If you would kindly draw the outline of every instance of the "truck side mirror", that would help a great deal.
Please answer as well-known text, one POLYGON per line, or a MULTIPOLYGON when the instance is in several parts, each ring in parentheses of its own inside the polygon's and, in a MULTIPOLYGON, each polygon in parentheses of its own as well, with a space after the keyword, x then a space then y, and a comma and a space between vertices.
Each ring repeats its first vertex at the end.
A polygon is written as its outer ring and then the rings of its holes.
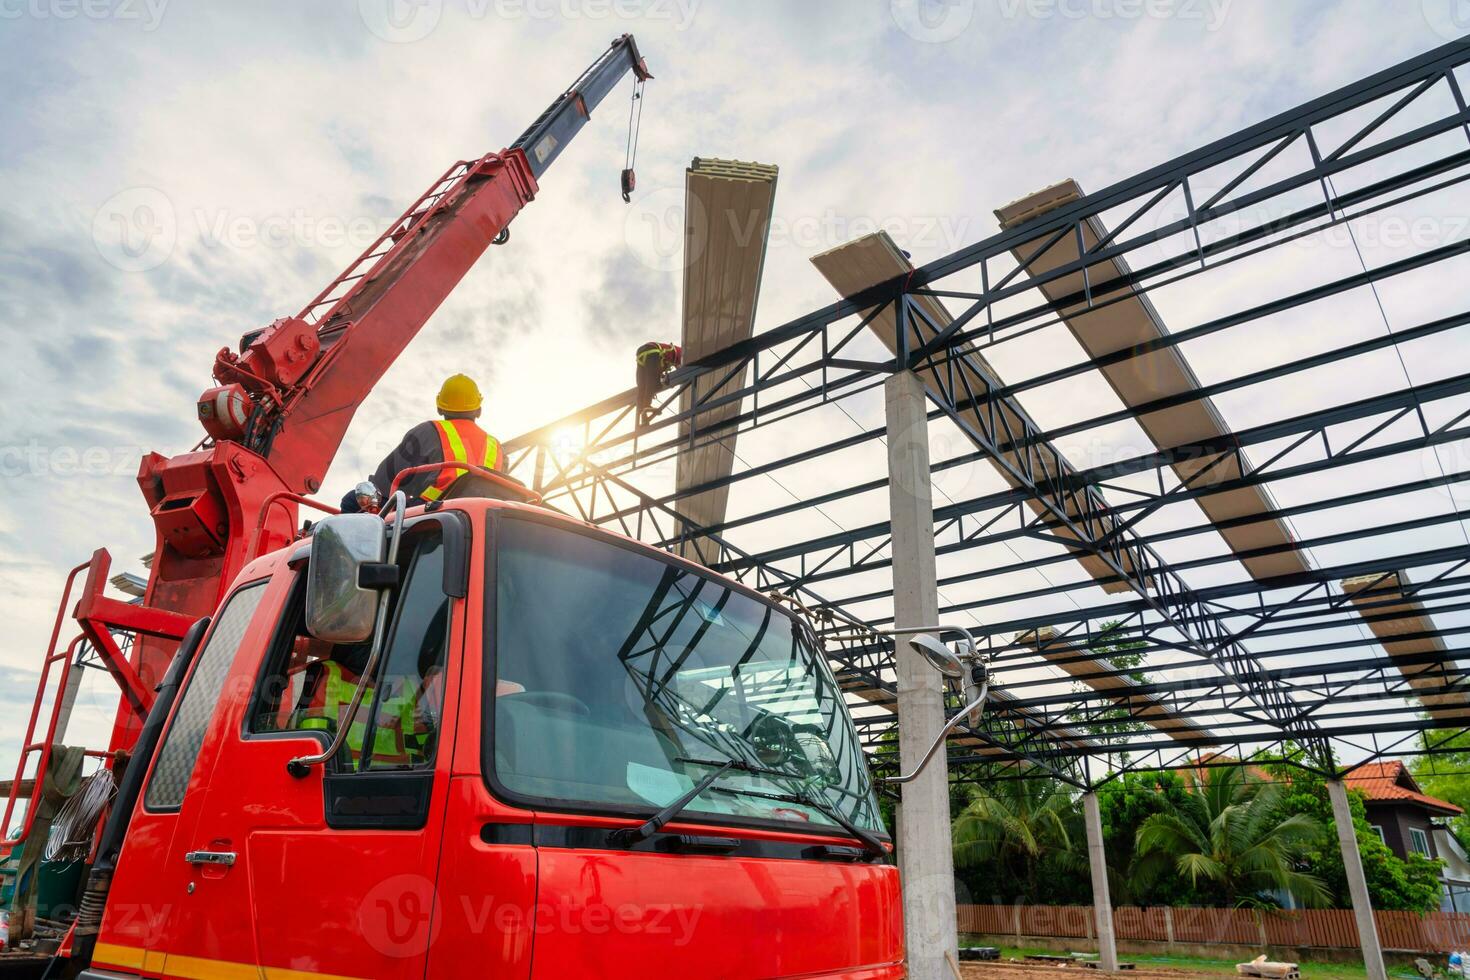
POLYGON ((314 638, 337 644, 361 643, 373 637, 381 592, 376 579, 388 553, 387 526, 382 518, 372 514, 341 514, 324 518, 314 528, 308 573, 306 607, 307 629, 314 638))

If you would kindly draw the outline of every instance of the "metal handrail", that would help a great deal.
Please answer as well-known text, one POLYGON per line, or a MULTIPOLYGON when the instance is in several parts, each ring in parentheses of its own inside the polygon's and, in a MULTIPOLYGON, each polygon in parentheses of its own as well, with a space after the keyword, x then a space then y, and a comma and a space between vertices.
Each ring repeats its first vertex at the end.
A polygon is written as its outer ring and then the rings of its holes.
POLYGON ((541 494, 504 475, 484 466, 456 461, 446 461, 418 465, 401 470, 395 477, 390 489, 390 494, 397 492, 402 481, 407 477, 428 472, 437 472, 444 469, 458 469, 473 473, 521 496, 529 503, 538 504, 543 503, 541 494))

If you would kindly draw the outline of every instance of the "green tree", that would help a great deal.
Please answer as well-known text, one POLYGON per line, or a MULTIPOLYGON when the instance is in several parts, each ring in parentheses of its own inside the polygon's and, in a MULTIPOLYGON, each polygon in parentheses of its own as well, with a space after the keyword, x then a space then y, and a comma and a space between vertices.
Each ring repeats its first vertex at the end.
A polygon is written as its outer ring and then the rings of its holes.
POLYGON ((1168 868, 1229 906, 1271 904, 1271 893, 1287 891, 1303 906, 1326 906, 1331 894, 1318 876, 1298 870, 1300 853, 1321 834, 1318 822, 1303 813, 1284 813, 1281 806, 1282 792, 1277 784, 1252 781, 1243 766, 1207 770, 1178 808, 1150 815, 1137 831, 1138 873, 1147 881, 1168 868))
MULTIPOLYGON (((1410 770, 1425 793, 1455 804, 1470 813, 1470 732, 1460 732, 1446 737, 1444 732, 1435 731, 1421 734, 1419 738, 1419 749, 1423 753, 1409 764, 1410 770)), ((1450 828, 1462 846, 1470 850, 1470 816, 1463 814, 1450 820, 1450 828)))
POLYGON ((1087 861, 1079 808, 1067 786, 1046 776, 1006 780, 978 790, 953 824, 954 863, 972 892, 979 895, 1009 886, 1013 893, 992 896, 1004 901, 1063 903, 1086 900, 1088 885, 1086 875, 1087 861))
MULTIPOLYGON (((1348 794, 1356 838, 1372 903, 1377 909, 1423 912, 1438 909, 1441 895, 1440 863, 1412 853, 1407 860, 1398 858, 1373 831, 1366 818, 1364 798, 1360 791, 1352 790, 1348 794)), ((1316 822, 1321 830, 1316 838, 1306 844, 1301 854, 1306 870, 1323 881, 1337 907, 1349 907, 1351 903, 1331 805, 1323 778, 1319 775, 1282 765, 1271 767, 1272 777, 1286 786, 1281 803, 1283 813, 1304 815, 1316 822)))
POLYGON ((1143 773, 1126 773, 1097 789, 1106 854, 1108 859, 1110 891, 1115 903, 1121 905, 1177 905, 1198 904, 1195 890, 1188 880, 1176 875, 1151 875, 1139 872, 1136 846, 1137 830, 1153 814, 1179 811, 1189 793, 1185 781, 1175 772, 1143 773))

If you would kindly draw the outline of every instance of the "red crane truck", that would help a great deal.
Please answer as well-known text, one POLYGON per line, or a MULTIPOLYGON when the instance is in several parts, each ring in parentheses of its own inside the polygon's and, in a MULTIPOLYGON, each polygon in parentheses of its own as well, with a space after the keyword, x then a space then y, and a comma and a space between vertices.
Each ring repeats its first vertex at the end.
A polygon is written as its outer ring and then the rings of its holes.
MULTIPOLYGON (((381 514, 330 514, 302 532, 296 525, 318 486, 361 399, 488 246, 506 241, 511 220, 536 193, 538 179, 622 76, 650 77, 631 35, 619 38, 508 150, 455 164, 306 309, 221 350, 198 413, 209 436, 190 454, 145 457, 138 477, 157 529, 157 550, 144 600, 133 606, 104 595, 109 561, 103 550, 71 573, 40 686, 65 691, 78 644, 89 644, 124 692, 107 758, 118 792, 98 833, 80 910, 57 955, 67 976, 205 978, 574 977, 902 977, 900 888, 853 726, 813 629, 799 613, 677 557, 562 516, 498 473, 467 472, 440 501, 406 511, 398 493, 381 514), (80 637, 60 643, 72 599, 80 637)), ((45 718, 38 695, 3 825, 9 827, 22 773, 44 781, 65 698, 45 718)))

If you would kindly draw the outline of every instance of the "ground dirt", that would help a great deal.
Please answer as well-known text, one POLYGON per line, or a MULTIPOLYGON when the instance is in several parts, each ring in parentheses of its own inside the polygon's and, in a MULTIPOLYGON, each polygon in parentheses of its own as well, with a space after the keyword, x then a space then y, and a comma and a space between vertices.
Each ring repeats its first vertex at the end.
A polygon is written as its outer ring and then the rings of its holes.
MULTIPOLYGON (((1102 976, 1096 970, 1077 965, 1055 965, 1040 963, 1015 963, 1003 961, 968 962, 959 964, 964 980, 1085 980, 1102 976)), ((1127 980, 1186 980, 1190 978, 1207 977, 1218 980, 1219 974, 1206 971, 1153 967, 1139 967, 1120 974, 1127 980)))

